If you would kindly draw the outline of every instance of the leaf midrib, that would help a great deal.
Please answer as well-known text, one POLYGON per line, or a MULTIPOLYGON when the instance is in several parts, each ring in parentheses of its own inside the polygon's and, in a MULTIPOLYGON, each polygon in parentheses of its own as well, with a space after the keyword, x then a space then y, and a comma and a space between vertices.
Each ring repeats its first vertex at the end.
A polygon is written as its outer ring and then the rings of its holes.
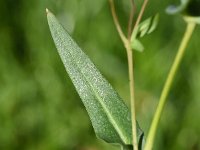
MULTIPOLYGON (((83 77, 88 84, 91 88, 93 92, 94 92, 96 97, 97 97, 98 101, 102 106, 106 113, 109 121, 110 121, 114 128, 117 132, 119 135, 121 139, 121 140, 125 142, 125 144, 128 143, 128 139, 127 138, 124 134, 121 129, 117 124, 115 120, 110 113, 109 110, 108 110, 103 102, 101 102, 101 98, 102 100, 101 96, 99 96, 98 92, 96 92, 94 87, 90 83, 87 78, 82 71, 78 65, 74 60, 75 59, 71 53, 69 49, 69 53, 73 59, 72 60, 73 63, 75 64, 79 71, 83 76, 83 77)), ((75 43, 72 38, 70 39, 75 43)), ((78 44, 77 47, 79 48, 78 44)), ((62 25, 61 27, 63 28, 62 25)), ((87 59, 89 59, 88 57, 87 59)))

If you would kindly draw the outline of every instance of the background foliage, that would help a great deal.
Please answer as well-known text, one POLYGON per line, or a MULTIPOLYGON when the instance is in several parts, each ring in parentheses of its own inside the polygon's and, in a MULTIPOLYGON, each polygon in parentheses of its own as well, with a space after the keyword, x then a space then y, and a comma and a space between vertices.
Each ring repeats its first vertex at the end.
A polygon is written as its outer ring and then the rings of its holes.
MULTIPOLYGON (((45 9, 46 7, 56 14, 58 18, 74 38, 90 57, 104 75, 126 101, 129 106, 129 94, 126 53, 120 40, 113 23, 107 0, 100 0, 96 1, 90 0, 20 0, 16 1, 8 0, 0 0, 0 149, 13 150, 23 149, 30 150, 34 149, 41 150, 47 149, 52 150, 58 149, 83 150, 118 149, 114 146, 111 146, 101 141, 96 139, 91 125, 86 112, 71 82, 66 74, 63 66, 54 46, 47 23, 45 9)), ((163 1, 151 0, 145 13, 144 19, 158 12, 160 13, 160 20, 157 31, 150 35, 142 38, 142 42, 145 46, 145 50, 143 53, 135 52, 135 72, 137 104, 137 114, 141 127, 147 132, 153 114, 163 85, 167 74, 174 57, 185 28, 185 22, 178 16, 168 16, 164 10, 172 1, 163 1)), ((182 149, 189 150, 196 150, 200 149, 200 119, 199 115, 200 105, 200 77, 199 38, 200 30, 198 26, 188 47, 188 48, 184 59, 171 92, 168 103, 161 121, 155 149, 172 150, 182 149)), ((128 18, 129 5, 128 1, 122 1, 116 0, 118 12, 120 19, 125 30, 127 26, 126 22, 128 18)))

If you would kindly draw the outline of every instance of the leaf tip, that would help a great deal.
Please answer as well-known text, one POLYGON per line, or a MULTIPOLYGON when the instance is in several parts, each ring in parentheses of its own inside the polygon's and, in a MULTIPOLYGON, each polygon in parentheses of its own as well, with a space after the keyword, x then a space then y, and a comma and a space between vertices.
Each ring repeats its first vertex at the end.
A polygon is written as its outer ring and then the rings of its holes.
POLYGON ((49 12, 48 8, 46 8, 46 12, 48 15, 49 12))

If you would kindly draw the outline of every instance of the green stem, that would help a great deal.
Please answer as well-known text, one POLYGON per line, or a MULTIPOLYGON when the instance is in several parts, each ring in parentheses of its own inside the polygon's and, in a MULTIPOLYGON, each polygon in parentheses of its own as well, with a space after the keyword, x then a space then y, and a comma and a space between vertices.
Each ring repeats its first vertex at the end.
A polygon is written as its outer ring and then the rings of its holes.
POLYGON ((126 49, 128 58, 129 77, 130 93, 131 104, 131 108, 132 126, 132 132, 133 144, 134 150, 138 150, 137 135, 136 118, 135 113, 135 109, 134 92, 134 88, 133 65, 133 56, 130 41, 125 36, 123 32, 119 23, 118 16, 117 16, 113 0, 109 0, 110 5, 111 9, 111 11, 114 21, 116 27, 122 41, 126 49))
MULTIPOLYGON (((136 115, 135 99, 134 82, 134 78, 133 61, 133 51, 131 47, 131 36, 129 36, 128 39, 127 43, 125 43, 125 45, 127 52, 128 62, 129 78, 130 93, 131 109, 132 126, 132 130, 133 144, 133 150, 138 150, 137 134, 137 130, 136 115)), ((143 14, 148 2, 148 0, 144 0, 142 7, 140 11, 139 16, 138 16, 132 32, 136 29, 140 22, 142 18, 143 14)))
POLYGON ((133 142, 133 146, 134 150, 138 150, 137 135, 137 130, 136 119, 135 108, 135 104, 134 87, 134 79, 133 62, 133 54, 130 43, 128 40, 126 45, 125 45, 127 52, 128 62, 129 78, 130 94, 131 107, 132 127, 132 132, 133 142))
POLYGON ((155 137, 155 136, 160 118, 163 111, 164 105, 165 107, 166 100, 168 95, 173 81, 176 73, 179 67, 180 63, 182 59, 186 48, 193 32, 196 24, 194 23, 188 23, 187 26, 186 30, 179 48, 173 64, 169 73, 163 89, 161 95, 158 106, 157 107, 152 123, 150 128, 149 133, 147 137, 147 139, 144 150, 152 150, 155 137))

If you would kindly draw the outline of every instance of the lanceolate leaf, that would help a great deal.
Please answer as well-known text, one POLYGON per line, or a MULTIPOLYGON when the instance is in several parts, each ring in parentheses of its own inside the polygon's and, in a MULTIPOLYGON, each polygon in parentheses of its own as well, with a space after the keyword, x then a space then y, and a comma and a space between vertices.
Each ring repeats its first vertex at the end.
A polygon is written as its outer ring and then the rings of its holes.
MULTIPOLYGON (((120 143, 123 145, 132 145, 131 122, 130 111, 114 89, 111 86, 103 77, 88 57, 79 47, 65 30, 58 22, 54 15, 48 11, 47 16, 50 29, 51 33, 59 54, 64 65, 75 87, 85 106, 90 118, 96 134, 98 137, 110 143, 120 143)), ((143 133, 138 126, 138 141, 143 133)))
MULTIPOLYGON (((136 32, 136 38, 146 36, 144 35, 149 34, 153 32, 156 28, 158 23, 159 15, 157 14, 155 15, 151 17, 150 17, 139 24, 138 28, 136 32)), ((131 35, 134 36, 134 35, 135 34, 131 35)), ((133 36, 132 38, 134 38, 133 36)))

